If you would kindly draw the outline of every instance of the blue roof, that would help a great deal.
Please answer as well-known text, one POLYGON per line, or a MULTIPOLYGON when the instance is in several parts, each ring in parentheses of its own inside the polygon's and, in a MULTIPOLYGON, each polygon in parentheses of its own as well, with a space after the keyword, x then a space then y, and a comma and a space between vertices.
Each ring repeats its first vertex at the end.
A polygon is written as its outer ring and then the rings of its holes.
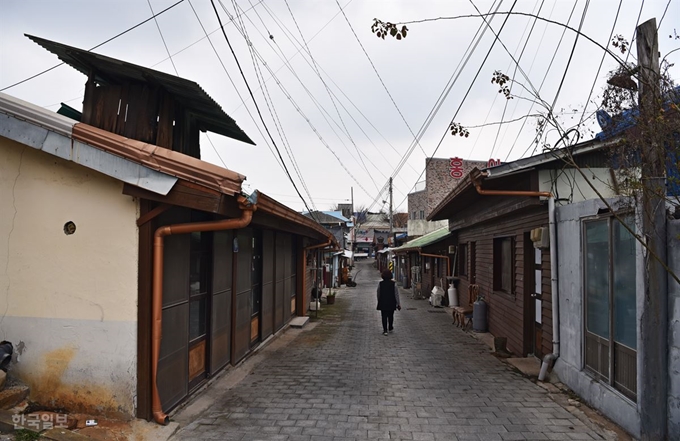
POLYGON ((350 220, 343 216, 341 211, 320 211, 323 213, 330 216, 335 217, 344 222, 351 222, 350 220))

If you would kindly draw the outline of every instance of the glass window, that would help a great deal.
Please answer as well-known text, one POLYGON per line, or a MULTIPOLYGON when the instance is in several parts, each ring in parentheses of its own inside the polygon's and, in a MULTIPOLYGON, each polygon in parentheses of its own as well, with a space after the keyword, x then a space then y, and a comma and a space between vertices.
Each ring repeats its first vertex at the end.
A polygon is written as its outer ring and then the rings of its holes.
POLYGON ((206 334, 206 297, 201 297, 201 298, 190 301, 190 320, 189 339, 190 341, 203 336, 206 334))
POLYGON ((588 331, 605 338, 609 338, 609 259, 609 247, 608 220, 588 222, 585 228, 586 242, 585 265, 586 283, 587 317, 586 324, 588 331))
POLYGON ((623 223, 613 216, 602 220, 589 221, 584 224, 584 282, 586 319, 585 330, 586 368, 631 399, 635 401, 637 393, 637 351, 636 278, 636 245, 634 220, 632 216, 622 216, 623 223))
POLYGON ((494 290, 501 291, 511 294, 513 293, 514 279, 514 243, 511 237, 500 238, 494 239, 493 250, 494 267, 493 272, 494 290))
POLYGON ((459 247, 459 276, 468 276, 468 244, 460 244, 459 247))

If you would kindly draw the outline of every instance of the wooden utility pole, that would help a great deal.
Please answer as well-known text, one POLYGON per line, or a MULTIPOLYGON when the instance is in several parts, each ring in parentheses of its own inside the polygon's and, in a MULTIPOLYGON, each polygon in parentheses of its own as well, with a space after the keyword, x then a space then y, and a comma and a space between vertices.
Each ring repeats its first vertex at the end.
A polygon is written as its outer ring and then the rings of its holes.
POLYGON ((393 179, 391 176, 389 179, 389 198, 390 202, 389 211, 389 222, 390 226, 389 231, 388 248, 389 246, 390 240, 394 241, 393 236, 393 188, 392 190, 393 179))
POLYGON ((642 162, 641 166, 642 194, 642 233, 648 249, 644 250, 645 266, 643 274, 644 294, 641 304, 638 351, 638 407, 640 411, 640 435, 642 440, 667 440, 668 409, 667 405, 668 383, 667 335, 668 329, 668 292, 667 287, 668 275, 664 267, 666 260, 666 210, 665 159, 663 140, 657 139, 658 128, 655 129, 661 109, 658 39, 656 20, 651 19, 637 27, 636 33, 639 74, 639 99, 640 115, 638 126, 643 136, 640 147, 642 162))

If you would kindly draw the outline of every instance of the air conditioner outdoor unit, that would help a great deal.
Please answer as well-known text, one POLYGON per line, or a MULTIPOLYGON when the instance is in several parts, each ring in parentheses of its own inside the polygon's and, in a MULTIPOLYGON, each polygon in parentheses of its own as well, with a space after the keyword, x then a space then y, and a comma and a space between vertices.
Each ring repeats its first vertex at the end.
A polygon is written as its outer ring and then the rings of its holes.
POLYGON ((455 254, 456 252, 456 246, 454 245, 449 245, 448 248, 448 254, 455 254))

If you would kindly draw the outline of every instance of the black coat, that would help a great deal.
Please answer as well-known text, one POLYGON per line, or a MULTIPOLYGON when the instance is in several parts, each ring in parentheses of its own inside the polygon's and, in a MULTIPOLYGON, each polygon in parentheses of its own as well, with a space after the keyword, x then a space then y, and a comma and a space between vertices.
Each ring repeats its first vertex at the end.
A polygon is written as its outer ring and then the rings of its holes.
POLYGON ((384 280, 379 283, 378 292, 378 301, 377 310, 386 311, 393 311, 397 309, 398 302, 395 293, 396 286, 394 280, 384 280))

